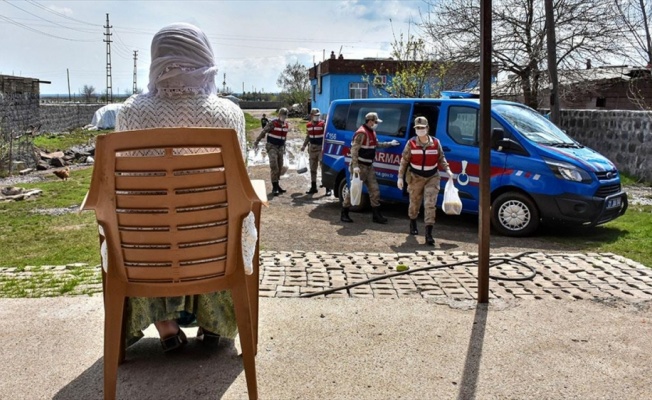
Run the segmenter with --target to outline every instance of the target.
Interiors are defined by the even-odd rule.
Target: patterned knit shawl
[[[199,28],[187,23],[175,23],[163,28],[154,36],[151,46],[151,62],[148,89],[150,95],[156,95],[173,96],[181,94],[216,94],[214,79],[217,71],[211,46],[206,36]]]

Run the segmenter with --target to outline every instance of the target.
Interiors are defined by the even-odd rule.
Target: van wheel
[[[533,201],[526,195],[516,192],[507,192],[497,197],[492,204],[491,211],[491,222],[495,229],[502,235],[515,237],[520,236],[527,236],[536,231],[539,226],[540,221],[539,213]]]
[[[346,193],[348,193],[349,189],[347,185],[346,177],[342,177],[344,178],[340,179],[337,185],[337,194],[339,198],[340,206],[343,204]],[[356,212],[361,212],[368,208],[369,204],[369,198],[367,194],[363,193],[361,198],[360,205],[356,206],[351,206],[349,211]]]

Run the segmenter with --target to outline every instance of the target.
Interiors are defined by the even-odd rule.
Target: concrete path
[[[650,398],[652,383],[652,353],[649,346],[652,335],[652,311],[649,303],[629,303],[624,301],[494,300],[489,308],[476,308],[471,300],[442,304],[426,299],[265,299],[261,299],[260,337],[257,371],[261,399],[478,399],[530,398],[633,399]],[[0,299],[0,399],[102,399],[102,305],[100,296],[34,299]],[[146,337],[127,351],[127,361],[119,368],[119,399],[246,399],[246,385],[236,342],[226,341],[211,352],[192,340],[179,354],[164,355],[151,330]]]
[[[594,399],[601,398],[640,399],[652,397],[652,270],[614,254],[507,254],[500,257],[518,260],[540,271],[532,281],[492,281],[490,307],[476,306],[475,268],[467,264],[406,275],[315,298],[296,298],[300,295],[393,272],[399,263],[413,268],[468,262],[473,254],[433,252],[395,254],[340,254],[313,252],[261,252],[261,303],[259,352],[257,358],[260,399],[488,399],[499,398]],[[102,399],[102,337],[103,315],[101,295],[0,300],[0,399]],[[120,399],[247,399],[238,341],[226,341],[211,351],[193,340],[178,354],[162,354],[154,328],[149,328],[145,338],[127,350],[127,361],[120,368],[118,391]],[[519,277],[531,272],[521,265],[505,264],[492,268],[492,274]],[[87,266],[77,265],[42,269],[65,281],[67,275]],[[0,273],[30,280],[30,273],[4,270]],[[88,293],[98,286],[94,283],[85,286]],[[192,339],[195,329],[186,330]]]

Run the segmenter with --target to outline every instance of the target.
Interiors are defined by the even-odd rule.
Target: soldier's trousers
[[[373,165],[369,166],[359,165],[360,171],[360,178],[367,187],[367,189],[370,201],[372,207],[380,207],[380,192],[379,187],[377,182]],[[343,206],[345,208],[351,207],[350,190],[346,192],[346,196],[344,197]],[[352,171],[351,174],[352,177]]]
[[[431,177],[423,177],[408,171],[406,180],[408,184],[407,189],[409,196],[409,202],[408,215],[410,219],[417,219],[422,202],[424,206],[424,221],[426,225],[434,225],[436,216],[436,204],[437,198],[440,188],[440,181],[441,179],[439,174]]]
[[[317,172],[318,167],[321,165],[322,155],[322,145],[313,144],[309,144],[309,162],[310,168],[311,182],[316,182]],[[323,168],[322,170],[322,177],[323,175]]]
[[[266,149],[269,160],[271,180],[271,182],[278,182],[280,178],[281,171],[283,166],[284,152],[285,149],[284,146],[280,146],[268,143],[266,145]]]

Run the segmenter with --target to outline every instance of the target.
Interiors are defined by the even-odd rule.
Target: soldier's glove
[[[359,174],[360,173],[360,169],[359,167],[355,167],[353,170],[354,175],[355,174]]]
[[[404,187],[404,182],[402,177],[399,177],[397,183],[397,185],[398,189],[402,191]]]
[[[302,146],[301,151],[302,152],[306,150],[306,146]]]
[[[400,144],[400,142],[396,140],[392,140],[390,143],[391,146],[399,146]]]
[[[447,173],[451,179],[456,179],[457,177],[457,175],[453,173],[452,172],[450,169],[447,169]]]

